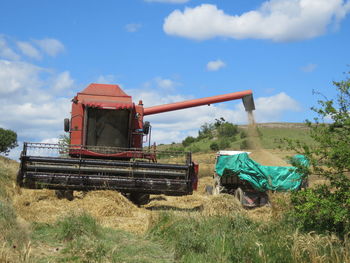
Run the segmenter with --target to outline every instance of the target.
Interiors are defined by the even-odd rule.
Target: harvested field
[[[229,215],[231,214],[244,213],[254,220],[258,221],[262,220],[266,221],[270,219],[272,215],[272,207],[264,207],[251,210],[244,210],[233,196],[228,195],[216,196],[211,196],[205,193],[205,185],[212,185],[212,174],[214,173],[215,153],[195,154],[194,159],[200,163],[200,177],[198,189],[193,195],[187,196],[175,197],[160,195],[151,196],[151,202],[143,207],[137,207],[121,194],[115,191],[74,192],[74,200],[58,199],[55,195],[54,191],[48,190],[40,190],[18,189],[13,196],[13,204],[19,217],[26,222],[30,223],[34,222],[51,223],[70,214],[75,213],[86,212],[98,220],[103,226],[126,230],[135,233],[145,233],[154,217],[161,211],[174,211],[180,213],[188,213],[198,216]],[[264,165],[275,165],[284,166],[288,165],[282,158],[266,150],[259,149],[252,151],[251,157],[258,162]]]

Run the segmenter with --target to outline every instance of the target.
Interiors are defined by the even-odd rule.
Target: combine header
[[[20,169],[18,173],[17,182],[21,187],[33,189],[40,189],[44,188],[56,190],[57,195],[71,199],[74,190],[85,191],[114,189],[126,195],[137,204],[144,204],[148,202],[149,194],[182,195],[189,195],[197,188],[197,181],[198,165],[192,161],[191,153],[161,152],[150,146],[143,148],[143,143],[151,140],[151,124],[144,120],[144,116],[198,106],[238,99],[242,99],[246,110],[250,111],[255,109],[251,90],[192,100],[145,108],[141,100],[137,105],[133,103],[131,98],[118,85],[96,84],[91,84],[72,99],[71,119],[64,119],[64,130],[70,133],[70,144],[64,144],[24,143],[21,159]],[[172,160],[182,160],[180,164]]]

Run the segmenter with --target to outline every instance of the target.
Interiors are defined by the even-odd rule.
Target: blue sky
[[[32,1],[0,0],[0,110],[3,114],[0,119],[0,127],[16,130],[20,141],[54,142],[63,131],[63,118],[69,116],[71,97],[91,82],[120,84],[135,101],[143,99],[145,106],[149,106],[189,99],[216,95],[249,89],[253,90],[257,108],[255,114],[258,122],[302,122],[313,115],[309,109],[319,98],[311,92],[315,89],[330,97],[335,95],[331,81],[345,79],[344,72],[349,71],[350,55],[350,2],[339,0],[288,0],[252,1],[235,0],[214,1],[184,0],[75,1],[56,1],[38,0]],[[180,141],[189,135],[195,135],[201,124],[222,117],[235,123],[246,123],[246,117],[240,101],[235,101],[148,117],[153,125],[153,140],[159,143]],[[10,154],[14,158],[19,153],[17,149]]]

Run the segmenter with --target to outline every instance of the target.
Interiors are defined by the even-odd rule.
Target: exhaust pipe
[[[242,101],[246,111],[251,111],[255,110],[255,106],[253,96],[254,95],[250,94],[245,96],[242,98]]]

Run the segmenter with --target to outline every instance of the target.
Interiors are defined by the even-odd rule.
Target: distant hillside
[[[249,140],[250,140],[248,132],[248,125],[236,125],[226,122],[221,122],[223,123],[209,124],[202,125],[198,132],[198,136],[184,138],[183,142],[169,145],[162,145],[157,149],[164,150],[176,150],[183,151],[181,150],[196,152],[207,152],[227,149],[236,150],[244,150],[250,148]],[[291,123],[277,122],[275,123],[261,123],[257,124],[257,132],[259,135],[259,140],[262,147],[266,149],[274,149],[283,146],[282,141],[286,138],[295,140],[299,140],[303,142],[311,143],[311,139],[309,135],[309,128],[303,123]]]
[[[261,134],[260,138],[262,147],[266,149],[273,149],[278,147],[282,145],[280,141],[286,138],[295,140],[299,140],[303,142],[311,143],[311,139],[309,135],[309,128],[303,123],[286,123],[280,122],[282,123],[262,123],[256,124]],[[247,129],[247,125],[240,125],[239,127],[242,129]],[[237,144],[232,144],[233,147],[237,146]]]
[[[272,122],[270,123],[259,123],[256,125],[260,128],[285,128],[300,129],[305,130],[309,128],[304,124],[306,123],[297,123],[279,122]],[[237,125],[242,128],[247,128],[248,125]]]

